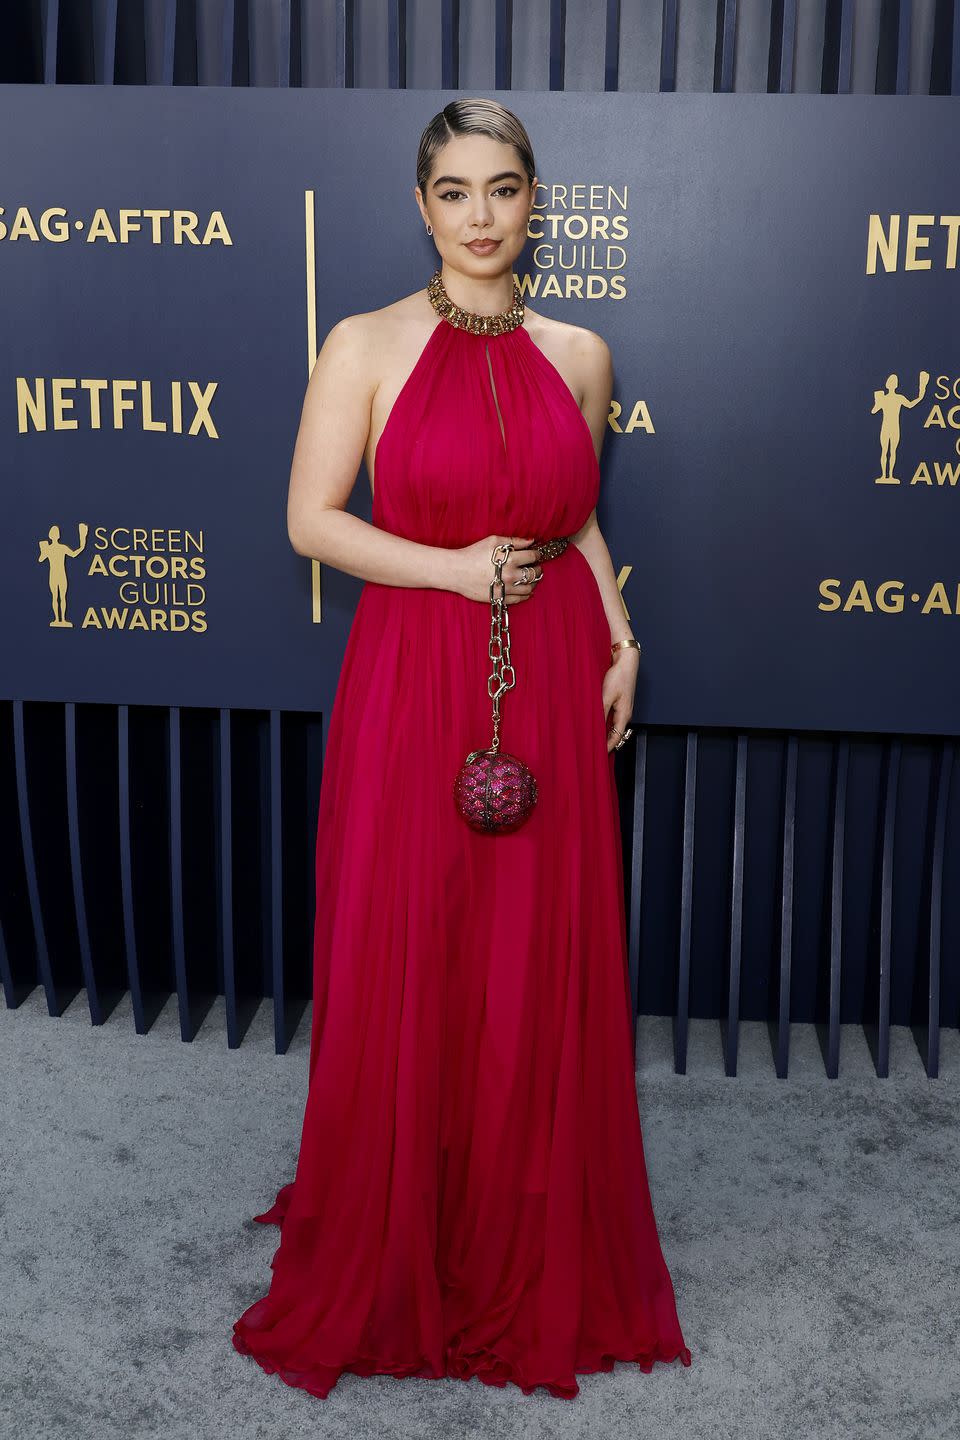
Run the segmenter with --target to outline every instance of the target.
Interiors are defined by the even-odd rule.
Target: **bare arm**
[[[599,459],[606,430],[612,392],[612,363],[609,347],[600,336],[588,331],[583,334],[580,345],[580,362],[584,379],[584,395],[581,408],[593,435],[596,454]],[[633,636],[626,614],[609,551],[599,527],[595,508],[573,541],[586,557],[596,578],[610,627],[611,644]]]
[[[375,383],[374,345],[370,323],[362,316],[347,316],[334,325],[326,337],[308,381],[291,468],[287,507],[287,532],[294,550],[362,579],[400,587],[454,589],[460,560],[456,551],[415,542],[393,534],[351,514],[345,509],[359,472],[368,436]]]

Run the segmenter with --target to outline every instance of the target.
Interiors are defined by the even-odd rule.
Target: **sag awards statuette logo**
[[[89,527],[81,522],[78,528],[79,539],[77,548],[72,549],[60,540],[60,531],[58,525],[52,525],[48,533],[48,538],[40,541],[38,563],[46,563],[48,567],[50,592],[53,617],[49,623],[52,628],[72,628],[72,622],[66,618],[67,581],[66,557],[75,558],[80,555],[85,546]]]
[[[86,607],[80,625],[82,629],[156,632],[176,634],[190,631],[203,634],[207,629],[205,605],[205,558],[203,533],[163,527],[93,527],[93,551],[85,571],[79,571],[87,581],[81,601]],[[47,537],[39,541],[38,563],[47,563],[52,612],[51,628],[73,628],[73,621],[67,618],[67,560],[76,560],[85,552],[90,526],[81,522],[78,527],[78,544],[74,549],[61,541],[59,525],[51,525]]]
[[[899,480],[893,473],[900,436],[900,415],[902,408],[912,409],[923,399],[930,376],[928,372],[921,370],[919,393],[912,401],[898,391],[899,378],[894,372],[887,377],[885,389],[874,391],[874,403],[871,414],[881,413],[880,446],[881,474],[875,479],[878,484],[890,483],[899,484]]]
[[[873,391],[874,404],[870,414],[880,414],[880,474],[874,478],[877,484],[900,485],[902,480],[894,471],[901,438],[901,411],[915,409],[924,399],[931,376],[928,371],[920,371],[918,394],[912,399],[900,391],[898,373],[891,373],[886,379],[884,388]],[[923,432],[960,431],[960,404],[952,403],[960,399],[960,377],[951,381],[947,375],[939,375],[934,382],[935,390],[922,422]],[[955,487],[960,479],[960,463],[921,456],[906,477],[908,485],[929,490]],[[960,435],[953,443],[954,450],[960,455]]]

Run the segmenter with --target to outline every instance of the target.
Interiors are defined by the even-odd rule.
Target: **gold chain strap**
[[[496,576],[490,585],[491,613],[491,633],[488,652],[494,666],[488,680],[488,693],[492,698],[493,740],[490,748],[494,751],[499,751],[500,700],[503,693],[517,682],[510,658],[510,641],[508,608],[505,602],[505,584],[502,577],[502,568],[514,546],[511,541],[495,546],[492,556]]]
[[[493,740],[490,749],[495,751],[499,750],[500,697],[517,682],[510,656],[509,612],[505,600],[505,583],[502,577],[502,568],[514,546],[511,541],[496,545],[491,555],[496,575],[490,586],[491,612],[491,633],[488,652],[494,666],[488,680],[488,694],[492,699]],[[537,551],[537,563],[563,554],[569,542],[568,537],[555,537],[533,546]]]

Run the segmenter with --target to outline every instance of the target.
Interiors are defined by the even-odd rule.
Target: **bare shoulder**
[[[546,342],[576,360],[601,364],[610,358],[609,346],[602,336],[587,327],[536,314],[526,307],[531,336],[537,343]]]
[[[431,329],[431,318],[436,319],[423,289],[380,308],[342,316],[328,331],[323,348],[333,352],[336,359],[350,363],[375,362],[385,351],[415,340],[423,328]]]
[[[386,344],[402,343],[411,337],[415,339],[420,329],[431,329],[436,316],[423,289],[376,309],[345,316],[331,329],[331,335],[337,334],[344,344],[370,347],[375,350]]]
[[[310,375],[311,386],[328,383],[335,376],[348,380],[352,386],[368,372],[371,347],[371,335],[366,314],[350,314],[342,317],[331,326],[323,339]]]
[[[429,337],[437,318],[424,288],[379,308],[344,316],[332,327],[324,344],[332,349],[335,359],[350,368],[355,382],[361,384],[369,397],[381,390],[386,394],[397,388],[396,381],[404,376]]]
[[[532,339],[544,352],[568,382],[582,409],[586,399],[593,393],[610,389],[612,378],[612,355],[607,342],[596,332],[587,327],[537,314],[526,307],[526,326]]]

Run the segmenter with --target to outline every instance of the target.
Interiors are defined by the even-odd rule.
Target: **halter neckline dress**
[[[316,838],[313,1002],[308,1086],[295,1173],[257,1221],[281,1227],[268,1290],[234,1322],[233,1345],[287,1383],[324,1398],[344,1372],[430,1378],[450,1376],[574,1397],[579,1374],[612,1369],[614,1361],[691,1363],[652,1210],[635,1086],[618,801],[600,689],[610,658],[610,629],[594,574],[581,550],[570,542],[526,601],[508,608],[515,686],[502,696],[501,747],[529,764],[540,792],[532,816],[515,832],[488,836],[470,829],[454,806],[454,778],[468,751],[491,743],[490,607],[444,589],[364,583],[350,630],[329,723]],[[426,546],[461,547],[492,534],[547,537],[577,533],[598,501],[599,471],[591,431],[567,383],[522,326],[495,336],[476,336],[439,318],[397,398],[376,447],[372,524]]]

